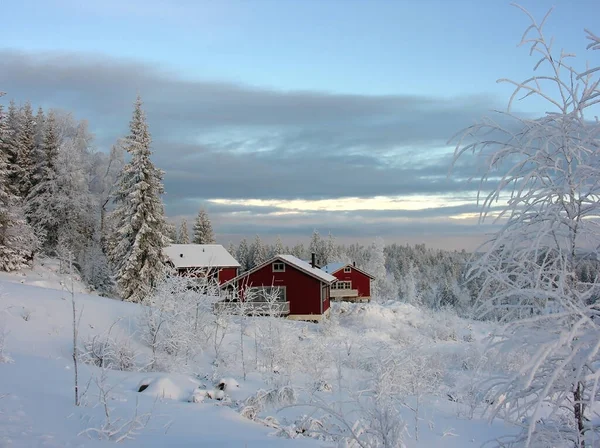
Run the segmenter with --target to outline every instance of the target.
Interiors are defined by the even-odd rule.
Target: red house
[[[286,316],[290,319],[319,321],[328,316],[330,312],[330,286],[337,279],[311,264],[301,260],[291,255],[278,255],[222,285],[221,288],[230,291],[237,290],[241,301],[249,296],[248,291],[252,291],[252,297],[247,304],[258,310],[264,310],[267,295],[272,297],[273,293],[277,293],[277,301],[280,302],[279,314]],[[224,301],[217,304],[217,308],[235,308],[235,302]]]
[[[217,279],[220,285],[237,276],[240,265],[226,249],[222,245],[212,244],[203,245],[197,244],[173,244],[164,249],[165,254],[167,255],[172,266],[176,269],[178,274],[195,277],[200,275],[207,276]]]
[[[331,298],[335,300],[356,301],[370,301],[371,297],[371,282],[375,277],[368,273],[358,268],[354,264],[344,263],[331,263],[320,268],[325,272],[334,276],[338,280],[332,285],[331,294]]]

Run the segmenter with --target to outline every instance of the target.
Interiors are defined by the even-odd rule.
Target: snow
[[[292,255],[278,255],[276,258],[280,259],[301,270],[327,283],[331,283],[337,280],[335,277],[325,272],[318,268],[314,268],[308,263]]]
[[[446,392],[458,396],[459,385],[471,383],[475,372],[462,367],[476,359],[483,340],[490,330],[489,325],[464,320],[445,312],[427,312],[410,305],[393,302],[382,304],[334,304],[331,321],[319,325],[260,317],[248,318],[241,330],[239,317],[233,317],[217,363],[211,344],[202,345],[203,355],[188,366],[169,366],[169,372],[103,370],[95,366],[84,364],[79,365],[80,386],[83,393],[82,406],[74,407],[73,384],[71,309],[70,297],[62,291],[9,281],[8,273],[0,281],[0,332],[5,333],[4,354],[14,360],[0,365],[0,446],[14,447],[41,446],[56,447],[103,446],[110,442],[98,440],[85,430],[101,427],[105,413],[98,401],[98,380],[103,374],[110,393],[110,406],[115,417],[126,421],[134,415],[152,414],[148,424],[131,440],[123,442],[125,446],[296,447],[334,447],[335,442],[310,438],[302,428],[319,428],[319,414],[309,403],[316,395],[330,405],[341,399],[344,403],[374,367],[374,355],[387,346],[408,359],[414,354],[427,353],[441,363],[443,381],[438,394],[428,393],[421,396],[420,435],[417,442],[411,430],[412,412],[407,408],[402,410],[402,417],[409,429],[404,438],[407,447],[432,447],[459,448],[478,445],[492,438],[515,433],[516,429],[497,421],[490,425],[481,416],[465,417],[467,405],[447,400]],[[140,319],[144,306],[78,293],[75,298],[79,316],[79,341],[110,332],[111,338],[129,341],[141,367],[149,353],[140,336]],[[266,333],[271,325],[276,325],[279,343],[294,353],[294,358],[274,359],[275,372],[253,368],[255,342],[250,335]],[[349,384],[343,391],[338,390],[335,368],[330,362],[343,356],[344,380]],[[244,333],[247,375],[244,380],[240,367],[239,352],[240,330]],[[56,286],[61,280],[47,275],[47,284]],[[270,350],[268,339],[262,339],[263,350]],[[286,363],[295,362],[288,376]],[[148,386],[139,393],[141,385]]]
[[[165,253],[170,259],[176,268],[201,268],[224,267],[240,267],[240,265],[226,249],[222,245],[214,244],[172,244],[165,249]]]

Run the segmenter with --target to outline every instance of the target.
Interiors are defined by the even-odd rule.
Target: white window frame
[[[285,263],[281,262],[273,262],[272,265],[272,272],[285,272]],[[276,269],[276,265],[281,265],[281,269]]]
[[[344,273],[350,273],[352,272],[352,268],[350,266],[346,266],[345,268],[344,266]]]
[[[352,289],[352,282],[350,281],[339,280],[332,284],[332,289],[341,290],[345,290]]]

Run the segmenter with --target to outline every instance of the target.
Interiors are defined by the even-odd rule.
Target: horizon
[[[529,19],[507,2],[445,1],[364,2],[331,0],[322,2],[258,1],[250,4],[238,1],[206,2],[150,0],[132,2],[53,0],[41,3],[30,0],[8,5],[4,13],[13,19],[0,29],[1,90],[7,93],[0,103],[30,101],[36,107],[65,109],[89,123],[99,149],[105,151],[127,132],[136,94],[142,95],[153,140],[153,162],[165,172],[165,208],[171,222],[186,218],[190,225],[200,207],[207,209],[220,244],[259,234],[266,243],[280,235],[285,245],[308,240],[314,228],[324,235],[331,232],[341,244],[372,241],[377,235],[390,243],[424,244],[433,248],[473,250],[495,226],[491,224],[479,225],[475,201],[477,184],[467,182],[481,167],[474,157],[462,159],[448,178],[454,147],[446,142],[457,132],[495,109],[505,110],[512,88],[495,82],[500,78],[522,80],[529,76],[536,61],[528,55],[528,48],[517,47]],[[580,62],[599,57],[586,50],[585,27],[594,30],[593,11],[600,12],[600,4],[592,1],[573,2],[521,1],[538,21],[556,4],[545,28],[561,48],[578,54]],[[516,113],[534,117],[547,112],[538,102],[517,103]],[[22,23],[29,23],[27,34],[23,33]]]

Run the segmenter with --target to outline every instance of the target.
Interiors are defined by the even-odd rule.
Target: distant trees
[[[188,230],[187,220],[184,217],[181,221],[178,233],[178,238],[177,242],[180,244],[189,244],[190,240]]]
[[[131,156],[131,160],[124,168],[119,179],[119,186],[113,198],[116,206],[111,219],[115,222],[113,239],[115,242],[109,258],[116,269],[116,277],[122,299],[135,302],[141,302],[162,277],[165,269],[165,261],[163,250],[169,243],[163,205],[161,198],[163,191],[162,179],[163,173],[155,167],[151,160],[151,139],[140,96],[136,101],[132,119],[130,123],[130,134],[126,137],[125,149]]]
[[[211,222],[205,210],[202,207],[199,211],[194,224],[193,233],[193,244],[213,244],[216,242]]]

